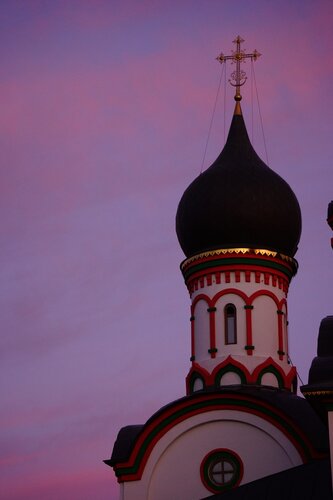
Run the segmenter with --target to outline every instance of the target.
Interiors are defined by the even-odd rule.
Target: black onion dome
[[[309,384],[316,384],[326,382],[333,383],[333,316],[327,316],[326,318],[322,319],[319,330],[318,340],[317,355],[313,360],[309,372]]]
[[[301,232],[301,213],[297,198],[288,184],[261,160],[251,145],[240,109],[237,104],[225,147],[212,165],[195,179],[185,191],[179,203],[176,218],[176,230],[179,242],[187,257],[209,250],[240,247],[261,248],[274,250],[292,257],[296,252]]]
[[[332,230],[333,228],[333,201],[331,201],[328,206],[327,217],[327,221]]]

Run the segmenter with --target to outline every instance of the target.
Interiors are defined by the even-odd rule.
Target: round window
[[[243,475],[243,465],[239,456],[233,451],[226,449],[216,449],[206,455],[201,464],[201,476],[203,483],[210,492],[217,493],[227,490],[239,485]]]

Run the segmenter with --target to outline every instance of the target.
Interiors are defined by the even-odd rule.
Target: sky
[[[305,384],[315,350],[320,319],[333,313],[332,288],[333,278],[331,232],[326,222],[327,205],[333,198],[332,88],[333,68],[333,2],[324,0],[238,0],[141,0],[2,0],[0,4],[0,114],[1,176],[0,189],[1,321],[0,498],[8,500],[63,500],[118,499],[118,487],[112,470],[101,461],[110,457],[118,430],[125,425],[142,423],[164,404],[185,395],[185,378],[190,366],[190,301],[178,266],[184,258],[175,234],[175,215],[182,192],[200,172],[221,71],[216,55],[233,50],[232,40],[239,34],[245,39],[244,48],[263,54],[254,65],[265,140],[261,131],[260,115],[249,78],[244,88],[242,106],[249,134],[258,153],[266,162],[265,141],[270,166],[292,186],[302,208],[303,230],[298,252],[299,271],[291,285],[288,299],[290,356]],[[206,169],[220,153],[233,111],[232,89],[226,89],[226,102],[220,92],[204,162]],[[251,65],[247,62],[244,67],[250,77]]]

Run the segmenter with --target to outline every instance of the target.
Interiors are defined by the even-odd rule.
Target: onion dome
[[[332,230],[333,228],[333,201],[331,201],[328,206],[327,215],[327,221]]]
[[[204,251],[227,248],[256,248],[273,250],[291,257],[296,253],[301,231],[301,213],[297,198],[288,184],[262,161],[253,148],[249,139],[239,103],[237,102],[226,144],[218,157],[212,165],[195,179],[185,191],[179,203],[176,218],[176,230],[179,242],[186,256],[189,257]]]
[[[327,383],[328,382],[333,383],[333,316],[328,316],[321,321],[319,331],[318,340],[317,357],[314,358],[309,372],[309,384]]]
[[[331,229],[333,230],[333,201],[331,201],[328,206],[327,217],[327,222]],[[331,238],[331,246],[333,249],[333,238]]]
[[[309,372],[308,384],[300,388],[302,393],[321,418],[327,423],[328,413],[333,408],[333,316],[328,316],[323,318],[320,325],[318,339],[317,355],[313,360]]]

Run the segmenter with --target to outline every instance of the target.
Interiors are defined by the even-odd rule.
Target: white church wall
[[[328,416],[329,434],[330,454],[331,468],[332,486],[333,488],[333,411],[328,411]]]
[[[254,308],[252,311],[252,327],[253,343],[255,347],[255,354],[261,356],[272,356],[273,358],[277,358],[278,345],[278,323],[277,306],[272,298],[264,295],[256,298],[253,303]]]
[[[263,375],[261,380],[261,384],[278,388],[279,387],[279,383],[277,378],[273,373],[269,373],[269,372]]]
[[[195,355],[196,359],[208,359],[210,356],[208,352],[210,345],[210,329],[209,314],[207,311],[208,306],[207,302],[203,300],[199,300],[196,305],[194,313],[195,317],[194,331],[194,335]]]
[[[235,385],[241,384],[241,380],[240,376],[236,373],[232,372],[227,372],[221,377],[220,382],[220,386]]]
[[[244,470],[241,484],[275,473],[302,463],[301,457],[295,447],[282,432],[269,422],[255,415],[239,411],[225,410],[216,410],[191,417],[172,428],[161,438],[155,446],[146,464],[143,475],[140,481],[129,482],[124,484],[124,499],[129,500],[145,499],[150,500],[194,500],[207,496],[211,493],[203,484],[200,475],[200,467],[204,457],[211,451],[219,448],[231,450],[238,455],[243,463]]]
[[[286,355],[289,355],[289,351],[288,332],[288,317],[286,304],[284,304],[281,309],[283,311],[282,320],[283,338],[284,350],[286,353]]]

